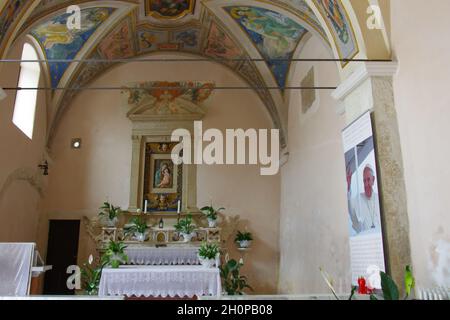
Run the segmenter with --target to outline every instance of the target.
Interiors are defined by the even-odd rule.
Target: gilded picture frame
[[[172,151],[177,143],[165,142],[149,142],[145,143],[145,148],[143,168],[143,178],[142,209],[147,201],[147,209],[149,213],[177,213],[179,200],[183,205],[183,165],[177,165],[172,161],[171,156]]]
[[[194,13],[196,1],[192,0],[168,0],[164,1],[158,0],[145,0],[145,11],[147,16],[153,17],[157,19],[168,20],[175,20],[180,19],[190,14]]]

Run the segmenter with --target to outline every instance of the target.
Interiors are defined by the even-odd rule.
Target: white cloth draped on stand
[[[31,271],[35,247],[35,243],[0,243],[0,296],[25,296],[29,295],[29,291],[31,280]]]
[[[222,288],[221,283],[220,272],[218,268],[206,268],[202,266],[127,266],[117,269],[103,269],[99,290],[100,296],[157,297],[194,297],[211,296],[220,297]]]
[[[167,247],[163,248],[149,247],[130,247],[125,250],[129,260],[128,263],[134,265],[199,265],[200,263],[198,256],[198,252],[199,248],[195,247]]]

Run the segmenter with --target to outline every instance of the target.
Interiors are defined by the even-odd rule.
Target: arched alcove
[[[53,161],[45,211],[50,219],[79,219],[85,216],[92,218],[97,215],[99,205],[108,198],[123,208],[128,208],[129,202],[132,144],[132,125],[126,114],[128,110],[119,89],[115,91],[83,91],[74,98],[61,119],[53,140],[51,151]],[[280,199],[279,190],[280,179],[278,175],[265,177],[260,175],[260,166],[215,166],[199,165],[197,169],[197,206],[209,205],[211,200],[227,208],[227,214],[231,216],[239,215],[242,222],[255,232],[255,248],[249,255],[246,270],[255,289],[262,293],[276,293],[278,260],[279,204]],[[246,86],[246,82],[222,64],[211,62],[187,63],[173,62],[160,62],[144,63],[135,62],[115,66],[96,78],[91,85],[96,86],[120,86],[141,81],[184,81],[188,80],[212,81],[218,86]],[[267,112],[261,112],[265,107],[258,95],[252,90],[216,90],[206,104],[207,113],[203,120],[203,129],[216,128],[222,131],[229,128],[254,128],[269,129],[273,126],[270,116]],[[71,138],[82,138],[82,148],[78,150],[70,149]],[[84,262],[91,252],[80,250],[79,262]],[[229,246],[230,255],[239,255],[232,241]],[[169,58],[181,55],[153,55],[153,57]],[[90,240],[86,237],[81,239],[80,249]],[[260,199],[250,202],[248,198]]]

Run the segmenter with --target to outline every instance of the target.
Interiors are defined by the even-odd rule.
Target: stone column
[[[345,113],[347,125],[369,110],[373,111],[374,135],[377,153],[381,207],[383,214],[384,244],[387,266],[387,270],[401,289],[403,286],[403,280],[405,265],[411,265],[411,256],[409,234],[409,222],[407,208],[407,198],[405,185],[403,163],[400,140],[393,90],[393,76],[396,72],[398,67],[396,62],[385,63],[371,62],[361,63],[359,68],[345,80],[341,84],[331,95],[342,103],[339,112]]]

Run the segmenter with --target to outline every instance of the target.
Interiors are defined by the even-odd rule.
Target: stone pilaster
[[[142,207],[140,203],[141,200],[139,196],[140,192],[139,187],[140,168],[141,168],[140,162],[141,158],[141,146],[143,142],[143,135],[132,135],[132,160],[131,169],[130,190],[129,211],[133,212]]]

